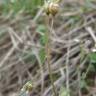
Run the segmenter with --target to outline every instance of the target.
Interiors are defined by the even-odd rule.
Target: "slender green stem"
[[[46,34],[48,38],[46,39],[48,39],[46,45],[46,50],[47,60],[48,68],[50,79],[53,89],[54,96],[57,96],[57,93],[55,89],[54,82],[52,76],[52,72],[50,64],[50,52],[51,54],[50,45],[50,32],[48,31],[47,30]],[[49,18],[45,18],[48,20],[46,20],[46,24],[49,24]]]

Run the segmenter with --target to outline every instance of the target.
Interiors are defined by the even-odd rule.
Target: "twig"
[[[93,39],[96,44],[96,37],[94,33],[95,33],[92,29],[91,27],[85,27],[85,28],[89,33]]]
[[[68,42],[67,52],[66,61],[66,82],[67,92],[71,91],[68,89],[70,89],[69,86],[69,59],[70,55],[69,57],[70,51],[70,43]],[[68,36],[68,39],[69,40],[71,39],[70,38],[70,36]]]

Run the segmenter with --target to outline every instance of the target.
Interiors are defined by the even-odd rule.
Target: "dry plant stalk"
[[[57,93],[55,88],[54,83],[52,76],[52,72],[50,64],[50,52],[51,54],[50,45],[50,32],[48,31],[47,30],[46,34],[48,38],[47,42],[45,48],[46,46],[46,51],[47,61],[49,74],[51,83],[53,88],[54,96],[57,96]],[[48,16],[46,19],[46,24],[48,27],[49,21],[50,20]]]
[[[47,15],[46,20],[46,24],[47,26],[50,25],[50,21],[49,23],[50,19],[50,18],[49,15],[54,16],[58,13],[59,9],[59,4],[57,4],[61,1],[59,0],[55,0],[54,2],[50,0],[47,2],[45,2],[45,4],[44,8]],[[47,39],[46,48],[47,61],[49,74],[51,83],[53,88],[54,96],[57,96],[57,93],[55,88],[54,83],[52,76],[52,72],[50,64],[50,52],[51,54],[50,45],[50,34],[49,29],[46,33],[48,41]],[[51,29],[52,29],[53,25],[53,18],[51,18],[52,20],[51,25]],[[51,30],[51,31],[52,31],[52,30]]]

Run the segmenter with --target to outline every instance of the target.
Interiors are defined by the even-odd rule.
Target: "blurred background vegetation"
[[[48,23],[48,21],[46,21],[46,16],[42,8],[44,4],[44,0],[0,0],[0,55],[0,96],[18,96],[19,92],[22,87],[27,81],[31,81],[33,84],[33,88],[30,96],[53,96],[52,87],[52,85],[50,81],[47,63],[46,58],[46,53],[45,46],[49,37],[46,34],[46,32],[50,32],[50,43],[51,57],[50,61],[51,65],[52,75],[54,82],[55,88],[58,95],[59,96],[96,96],[96,0],[61,0],[59,13],[52,19],[50,19]],[[52,22],[50,21],[53,21],[53,25],[51,24]]]

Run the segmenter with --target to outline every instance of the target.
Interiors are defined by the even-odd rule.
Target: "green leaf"
[[[45,49],[41,49],[39,53],[39,56],[42,64],[43,64],[46,58],[46,54]]]
[[[80,83],[80,87],[81,89],[86,87],[87,85],[85,80],[81,80]]]
[[[47,30],[46,26],[41,24],[41,26],[40,24],[36,30],[36,32],[40,33],[40,41],[41,45],[45,45],[48,41],[48,36],[46,34]]]
[[[96,63],[96,53],[95,52],[91,52],[89,55],[91,62]]]
[[[45,25],[41,24],[37,27],[36,32],[41,33],[41,35],[45,35],[44,34],[46,31],[47,30]]]
[[[43,35],[40,39],[40,43],[43,45],[45,45],[48,41],[48,36],[47,35]]]
[[[69,92],[68,91],[65,87],[61,87],[60,91],[59,96],[70,96]]]
[[[89,53],[89,56],[91,64],[93,65],[95,70],[96,70],[96,52],[93,52]]]

